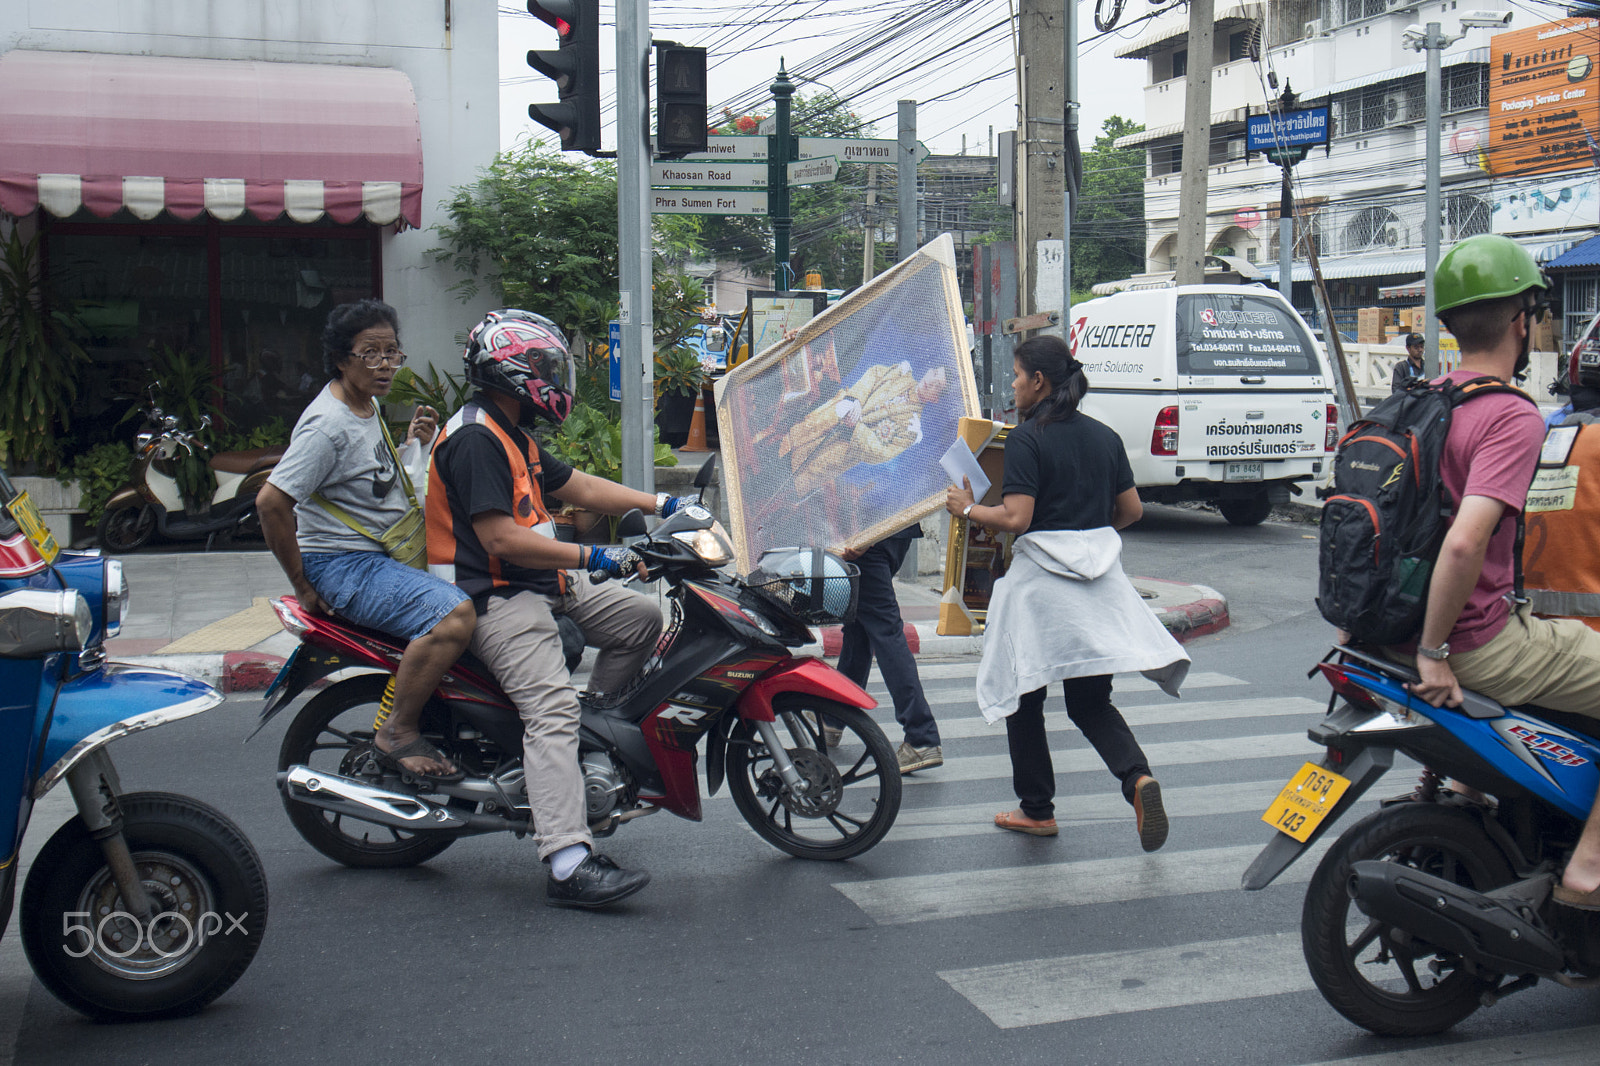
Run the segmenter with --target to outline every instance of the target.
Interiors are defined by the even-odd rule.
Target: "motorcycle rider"
[[[1455,409],[1441,463],[1441,476],[1454,501],[1452,520],[1430,579],[1426,612],[1417,646],[1389,649],[1397,658],[1414,659],[1420,679],[1410,690],[1433,705],[1461,705],[1463,684],[1508,705],[1524,703],[1600,717],[1600,634],[1575,620],[1536,618],[1527,605],[1513,606],[1515,533],[1514,514],[1523,508],[1544,437],[1544,426],[1534,404],[1511,394],[1490,394]],[[1443,377],[1461,383],[1486,374],[1508,382],[1528,367],[1533,322],[1543,315],[1550,284],[1528,252],[1508,237],[1484,234],[1459,242],[1441,259],[1433,280],[1438,315],[1461,344],[1461,368]],[[1600,806],[1597,802],[1553,896],[1559,904],[1600,911]]]
[[[662,614],[649,598],[611,583],[595,585],[579,570],[602,571],[618,577],[646,571],[637,554],[625,547],[595,547],[557,541],[547,501],[552,498],[613,516],[635,508],[666,517],[694,498],[650,495],[571,468],[542,449],[530,431],[539,418],[558,427],[573,406],[573,362],[563,333],[547,318],[520,310],[491,311],[471,332],[463,356],[466,379],[480,390],[442,428],[432,451],[427,511],[430,571],[471,595],[478,617],[469,649],[485,663],[516,706],[525,724],[523,769],[540,858],[549,862],[548,905],[593,908],[616,902],[645,887],[649,873],[623,868],[595,850],[586,820],[578,741],[580,703],[565,664],[555,615],[566,614],[600,650],[590,682],[596,695],[614,695],[638,674],[662,633]]]

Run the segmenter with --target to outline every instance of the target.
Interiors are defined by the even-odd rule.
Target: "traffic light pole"
[[[796,86],[788,76],[780,59],[780,69],[770,88],[774,98],[775,134],[770,140],[768,196],[769,212],[774,238],[774,288],[781,291],[790,288],[790,238],[792,223],[788,177],[788,165],[792,160],[793,139],[791,135],[791,103]]]
[[[617,145],[621,370],[622,481],[631,488],[654,492],[652,243],[650,225],[650,154],[648,132],[649,11],[646,0],[617,5]]]

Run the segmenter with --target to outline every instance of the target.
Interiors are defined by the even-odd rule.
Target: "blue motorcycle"
[[[1326,717],[1308,732],[1326,755],[1296,772],[1262,817],[1278,832],[1243,875],[1245,890],[1263,889],[1322,836],[1404,754],[1424,767],[1417,788],[1349,827],[1327,850],[1310,881],[1302,911],[1302,947],[1312,978],[1329,1004],[1357,1025],[1386,1036],[1442,1032],[1478,1009],[1545,979],[1570,987],[1600,986],[1600,915],[1552,904],[1550,894],[1583,828],[1600,783],[1600,719],[1530,707],[1507,707],[1471,691],[1460,708],[1435,708],[1406,691],[1418,676],[1407,668],[1351,648],[1337,648],[1316,667],[1333,688]]]
[[[261,861],[241,830],[215,809],[185,796],[158,792],[124,793],[107,749],[113,740],[209,710],[224,699],[205,683],[172,672],[107,662],[103,642],[119,631],[129,597],[120,562],[60,550],[29,501],[0,467],[0,814],[0,934],[11,919],[23,834],[35,804],[58,784],[66,783],[78,812],[40,849],[23,886],[18,922],[25,952],[40,982],[62,1002],[100,1021],[180,1016],[197,1011],[228,989],[243,973],[259,948],[267,916],[267,885]]]

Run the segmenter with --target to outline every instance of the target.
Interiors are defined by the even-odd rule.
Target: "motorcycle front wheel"
[[[879,725],[861,709],[794,693],[775,699],[778,735],[790,734],[785,747],[804,784],[797,792],[784,784],[766,745],[752,721],[742,720],[734,727],[727,749],[727,777],[734,804],[756,833],[779,849],[802,859],[839,860],[855,857],[873,847],[892,827],[900,806],[902,785],[896,753]],[[839,744],[831,752],[824,741],[819,720],[842,730]]]
[[[267,919],[268,891],[261,860],[244,834],[220,812],[186,796],[162,793],[135,793],[120,797],[125,839],[143,885],[160,912],[149,918],[135,917],[122,899],[100,846],[79,817],[71,820],[52,836],[35,860],[24,887],[20,913],[21,933],[26,954],[41,983],[61,1002],[99,1021],[127,1021],[182,1016],[198,1011],[231,987],[247,968],[260,945]]]
[[[1468,971],[1459,956],[1435,950],[1362,913],[1346,891],[1353,864],[1367,859],[1398,863],[1482,893],[1510,883],[1514,871],[1471,814],[1431,803],[1405,803],[1382,809],[1349,828],[1326,854],[1310,881],[1302,913],[1302,945],[1311,976],[1329,1004],[1351,1021],[1379,1035],[1408,1036],[1443,1032],[1475,1011],[1481,1004],[1480,996],[1497,981]]]
[[[278,770],[285,771],[296,764],[329,773],[361,779],[378,787],[392,787],[395,783],[380,781],[374,771],[369,751],[374,733],[373,726],[389,674],[366,674],[335,684],[306,703],[286,731],[280,750]],[[353,868],[394,868],[418,865],[444,852],[456,838],[444,832],[412,833],[297,802],[284,795],[282,799],[290,821],[306,842],[329,858]],[[441,744],[441,737],[429,729],[425,711],[422,730],[435,745]]]
[[[136,551],[148,542],[156,529],[156,517],[153,507],[148,504],[132,504],[106,511],[97,528],[98,541],[106,551],[113,553],[126,553]]]

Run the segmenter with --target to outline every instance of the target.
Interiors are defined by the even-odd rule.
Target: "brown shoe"
[[[1137,829],[1143,851],[1152,852],[1162,847],[1168,836],[1168,820],[1162,804],[1160,786],[1154,777],[1143,775],[1136,782],[1133,797]]]
[[[1036,836],[1056,836],[1058,832],[1057,822],[1052,818],[1043,820],[1029,818],[1019,810],[997,813],[994,817],[994,823],[997,827]]]
[[[1600,911],[1600,887],[1588,892],[1581,892],[1577,890],[1568,888],[1564,885],[1558,884],[1552,889],[1552,898],[1558,904],[1580,910],[1589,911]]]

